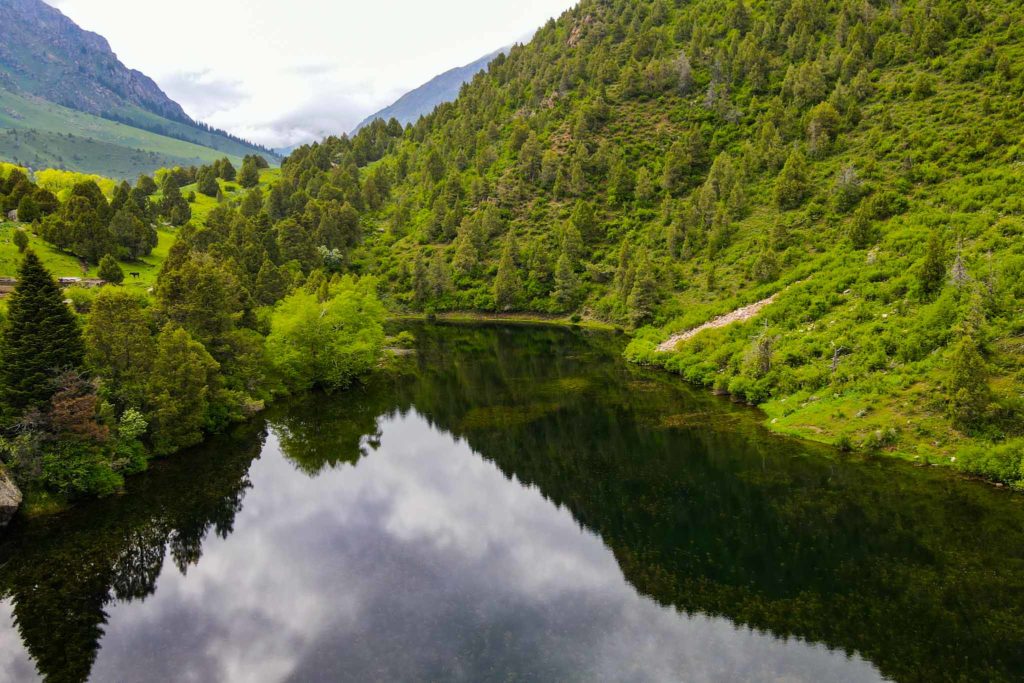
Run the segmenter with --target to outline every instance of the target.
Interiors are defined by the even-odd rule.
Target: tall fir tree
[[[18,283],[9,301],[7,320],[0,333],[0,400],[6,418],[16,417],[28,408],[46,406],[55,391],[54,379],[63,371],[79,368],[83,363],[84,347],[78,322],[66,304],[61,290],[35,253],[30,250],[25,253],[18,275]]]
[[[918,268],[917,275],[921,291],[927,296],[932,296],[942,289],[947,279],[948,261],[948,254],[945,241],[939,231],[932,231],[927,244],[925,258]]]
[[[518,248],[515,236],[513,231],[509,231],[506,237],[494,284],[494,292],[496,308],[500,311],[514,310],[520,303],[522,295],[522,284],[516,263]]]

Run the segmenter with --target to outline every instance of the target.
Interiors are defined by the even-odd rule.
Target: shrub
[[[61,441],[56,444],[54,449],[43,456],[41,481],[44,487],[54,492],[73,497],[92,495],[103,497],[115,493],[123,484],[123,478],[114,471],[101,448],[91,444],[74,441]]]
[[[996,481],[1017,486],[1024,484],[1024,439],[1015,439],[999,445],[974,445],[961,449],[957,455],[956,465],[961,471]]]
[[[124,280],[124,273],[113,256],[107,253],[100,261],[98,271],[98,276],[105,281],[111,284],[120,285]]]

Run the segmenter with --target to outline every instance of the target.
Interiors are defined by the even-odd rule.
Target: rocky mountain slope
[[[23,131],[22,140],[0,139],[0,156],[34,167],[53,166],[120,177],[180,163],[208,161],[215,152],[238,159],[249,153],[262,153],[270,158],[268,151],[194,121],[147,76],[122,64],[104,37],[82,29],[62,13],[41,0],[4,0],[0,5],[0,106],[0,125],[10,131]],[[152,138],[106,125],[110,121],[159,136]],[[78,140],[72,144],[60,138],[69,134]]]
[[[0,6],[0,24],[3,28],[4,39],[0,44],[0,68],[7,86],[27,94],[35,95],[72,109],[108,118],[118,115],[133,106],[174,121],[192,123],[190,119],[178,104],[167,97],[154,81],[139,71],[127,68],[112,51],[107,40],[98,34],[83,30],[58,10],[39,0],[5,0]]]

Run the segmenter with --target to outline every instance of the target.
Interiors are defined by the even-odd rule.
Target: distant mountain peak
[[[4,38],[0,45],[0,67],[6,74],[6,85],[22,93],[37,96],[69,108],[107,118],[118,118],[124,114],[123,110],[134,106],[161,117],[184,123],[194,123],[180,105],[168,97],[151,78],[136,70],[126,67],[117,57],[104,37],[81,28],[57,9],[39,0],[4,0],[0,5],[0,23]]]
[[[488,65],[499,55],[507,52],[509,48],[505,47],[487,55],[467,65],[450,69],[404,95],[391,105],[369,116],[354,129],[353,134],[376,119],[389,120],[394,117],[403,125],[414,123],[422,116],[429,114],[439,105],[456,99],[463,84],[467,83],[478,73],[487,69]]]

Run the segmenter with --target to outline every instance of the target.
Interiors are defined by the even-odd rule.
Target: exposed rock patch
[[[23,497],[21,492],[2,466],[0,466],[0,528],[6,526],[20,507]]]
[[[700,326],[673,336],[658,347],[657,351],[665,353],[675,351],[679,344],[692,338],[705,330],[721,328],[737,322],[747,321],[755,316],[766,307],[775,301],[777,294],[768,298],[718,317]]]

